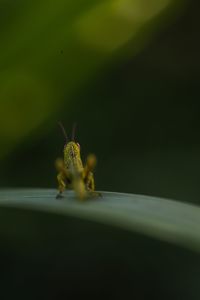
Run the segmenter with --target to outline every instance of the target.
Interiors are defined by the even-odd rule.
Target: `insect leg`
[[[62,198],[62,194],[64,191],[66,186],[65,181],[65,177],[63,173],[61,171],[57,176],[58,184],[58,188],[59,192],[56,197],[57,198]]]
[[[100,193],[96,191],[95,192],[95,187],[94,176],[92,172],[91,171],[85,179],[85,183],[87,192],[88,192],[88,196],[89,198],[98,197],[102,196],[101,193]]]

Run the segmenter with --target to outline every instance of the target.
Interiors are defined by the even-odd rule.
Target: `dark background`
[[[199,12],[200,6],[199,1],[191,0],[187,2],[172,2],[169,8],[147,21],[143,19],[136,35],[132,35],[128,40],[106,51],[101,49],[102,43],[112,44],[112,34],[108,35],[109,43],[106,39],[107,29],[118,37],[119,29],[124,27],[123,35],[130,27],[119,23],[111,18],[106,22],[99,12],[100,26],[94,24],[95,35],[91,35],[91,43],[97,38],[97,49],[77,41],[71,20],[77,20],[82,14],[93,13],[96,19],[99,2],[85,1],[78,1],[77,6],[71,1],[64,5],[62,0],[58,0],[58,7],[54,7],[53,3],[44,1],[27,2],[20,0],[14,2],[0,0],[1,21],[0,80],[1,125],[0,134],[1,139],[0,162],[0,186],[5,187],[45,187],[56,188],[56,173],[54,169],[54,159],[62,154],[64,139],[56,121],[62,120],[69,135],[74,121],[78,122],[77,139],[81,146],[83,160],[90,151],[98,156],[98,164],[95,175],[97,189],[102,190],[137,193],[166,197],[196,203],[200,203],[200,140],[199,95],[200,46],[199,35],[200,23]],[[94,30],[90,23],[89,30]],[[102,13],[104,17],[105,8]]]

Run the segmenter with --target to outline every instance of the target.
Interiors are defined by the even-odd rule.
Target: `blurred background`
[[[62,121],[69,136],[74,120],[78,124],[76,137],[81,146],[83,161],[88,153],[94,152],[98,158],[98,164],[95,175],[97,189],[103,190],[146,194],[196,203],[200,203],[200,135],[199,100],[200,42],[199,37],[200,21],[199,14],[200,4],[198,0],[181,1],[175,0],[67,0],[37,0],[33,1],[21,0],[0,0],[0,166],[0,187],[42,187],[57,188],[54,160],[62,155],[64,139],[57,122]]]

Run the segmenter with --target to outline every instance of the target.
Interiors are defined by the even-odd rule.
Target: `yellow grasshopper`
[[[65,189],[73,189],[78,199],[83,200],[89,197],[100,196],[100,193],[95,191],[95,187],[93,171],[96,165],[96,156],[93,154],[88,155],[85,165],[83,166],[80,153],[80,145],[75,140],[75,131],[76,125],[74,124],[72,131],[72,136],[70,141],[62,124],[59,121],[59,124],[63,132],[66,142],[64,146],[64,159],[58,158],[55,163],[55,166],[58,172],[57,178],[58,182],[58,188],[59,192],[56,197],[57,199],[63,197],[63,193]]]

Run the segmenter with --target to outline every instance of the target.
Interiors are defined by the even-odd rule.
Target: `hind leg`
[[[100,193],[96,191],[95,190],[95,186],[93,173],[91,172],[90,172],[85,180],[86,188],[88,195],[89,198],[101,197],[102,196],[101,193]]]
[[[62,198],[63,197],[62,193],[64,192],[66,186],[65,181],[65,177],[63,173],[61,171],[57,176],[58,184],[58,188],[59,192],[56,197],[58,199]]]

